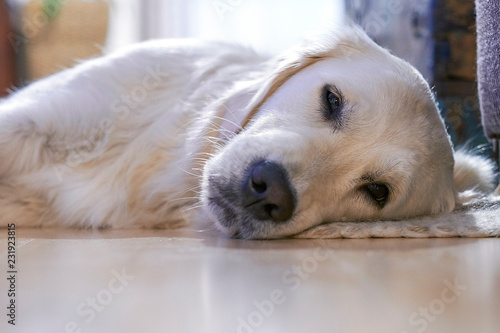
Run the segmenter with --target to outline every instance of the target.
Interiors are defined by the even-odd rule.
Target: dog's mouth
[[[217,226],[224,232],[232,237],[241,238],[263,238],[274,237],[278,230],[283,229],[293,218],[297,204],[297,197],[296,192],[291,182],[287,171],[281,164],[267,160],[259,160],[249,166],[242,177],[232,177],[228,179],[221,176],[209,176],[206,200],[210,212],[215,216]]]

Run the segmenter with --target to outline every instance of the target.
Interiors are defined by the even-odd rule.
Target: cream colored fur
[[[111,55],[89,61],[35,83],[0,102],[0,221],[3,226],[13,222],[20,226],[143,227],[175,227],[181,225],[214,225],[226,233],[248,238],[272,238],[291,235],[325,222],[394,219],[451,212],[466,199],[458,193],[474,189],[473,198],[491,191],[492,165],[479,158],[457,153],[455,168],[451,145],[428,85],[413,67],[376,45],[358,28],[348,26],[305,43],[274,59],[265,59],[250,50],[238,46],[189,40],[162,40],[147,42]],[[238,190],[249,164],[259,158],[278,162],[285,167],[297,194],[298,202],[293,217],[287,222],[253,221],[238,204]],[[320,113],[321,91],[325,84],[334,85],[346,96],[342,127],[325,121]],[[387,205],[380,209],[360,189],[368,181],[390,184],[390,195]],[[228,192],[234,200],[225,211],[211,200],[219,196],[225,200]]]

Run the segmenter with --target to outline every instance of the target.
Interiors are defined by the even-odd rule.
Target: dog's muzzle
[[[240,191],[243,209],[257,220],[266,221],[282,222],[291,218],[295,209],[296,203],[296,199],[295,192],[289,181],[287,172],[284,167],[276,163],[264,160],[253,164],[245,177]]]

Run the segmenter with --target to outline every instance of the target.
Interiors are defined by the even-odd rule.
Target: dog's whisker
[[[195,177],[199,177],[200,176],[196,174],[184,169],[179,167],[178,169],[186,173],[187,174],[188,174]]]
[[[182,191],[176,193],[177,196],[179,196],[179,198],[171,199],[167,202],[172,202],[180,200],[197,198],[198,199],[201,192],[200,187],[201,189],[201,185],[195,185]],[[190,193],[189,192],[193,193],[197,196],[193,197],[180,197],[186,193]]]
[[[190,207],[187,206],[182,209],[184,212],[188,212],[193,210],[198,209],[204,206],[202,204],[198,204],[200,205],[197,205]]]
[[[225,130],[221,130],[219,133],[224,135],[225,137],[223,138],[214,136],[210,136],[208,135],[203,137],[202,139],[209,138],[213,138],[211,139],[221,142],[219,143],[224,144],[228,141],[226,140],[233,138],[230,136],[226,135],[226,133],[232,133],[232,132]]]
[[[239,130],[244,129],[239,124],[224,117],[216,116],[212,117],[215,119],[218,119],[229,123],[230,124],[235,126],[237,130]],[[227,129],[223,128],[221,129],[229,132],[233,133],[235,133]],[[227,110],[227,107],[226,108]]]
[[[168,204],[172,204],[172,203],[180,201],[193,200],[199,200],[199,197],[195,196],[194,197],[184,196],[186,197],[182,197],[173,199],[167,201]]]

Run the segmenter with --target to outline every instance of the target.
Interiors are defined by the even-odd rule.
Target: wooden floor
[[[500,332],[500,239],[401,239],[248,241],[227,239],[211,232],[177,231],[92,231],[45,229],[17,230],[16,268],[16,327],[7,324],[9,277],[7,265],[7,230],[0,228],[0,245],[3,276],[0,280],[1,327],[0,332],[52,333],[69,332],[180,332],[245,332],[312,332],[316,333],[347,332]]]

